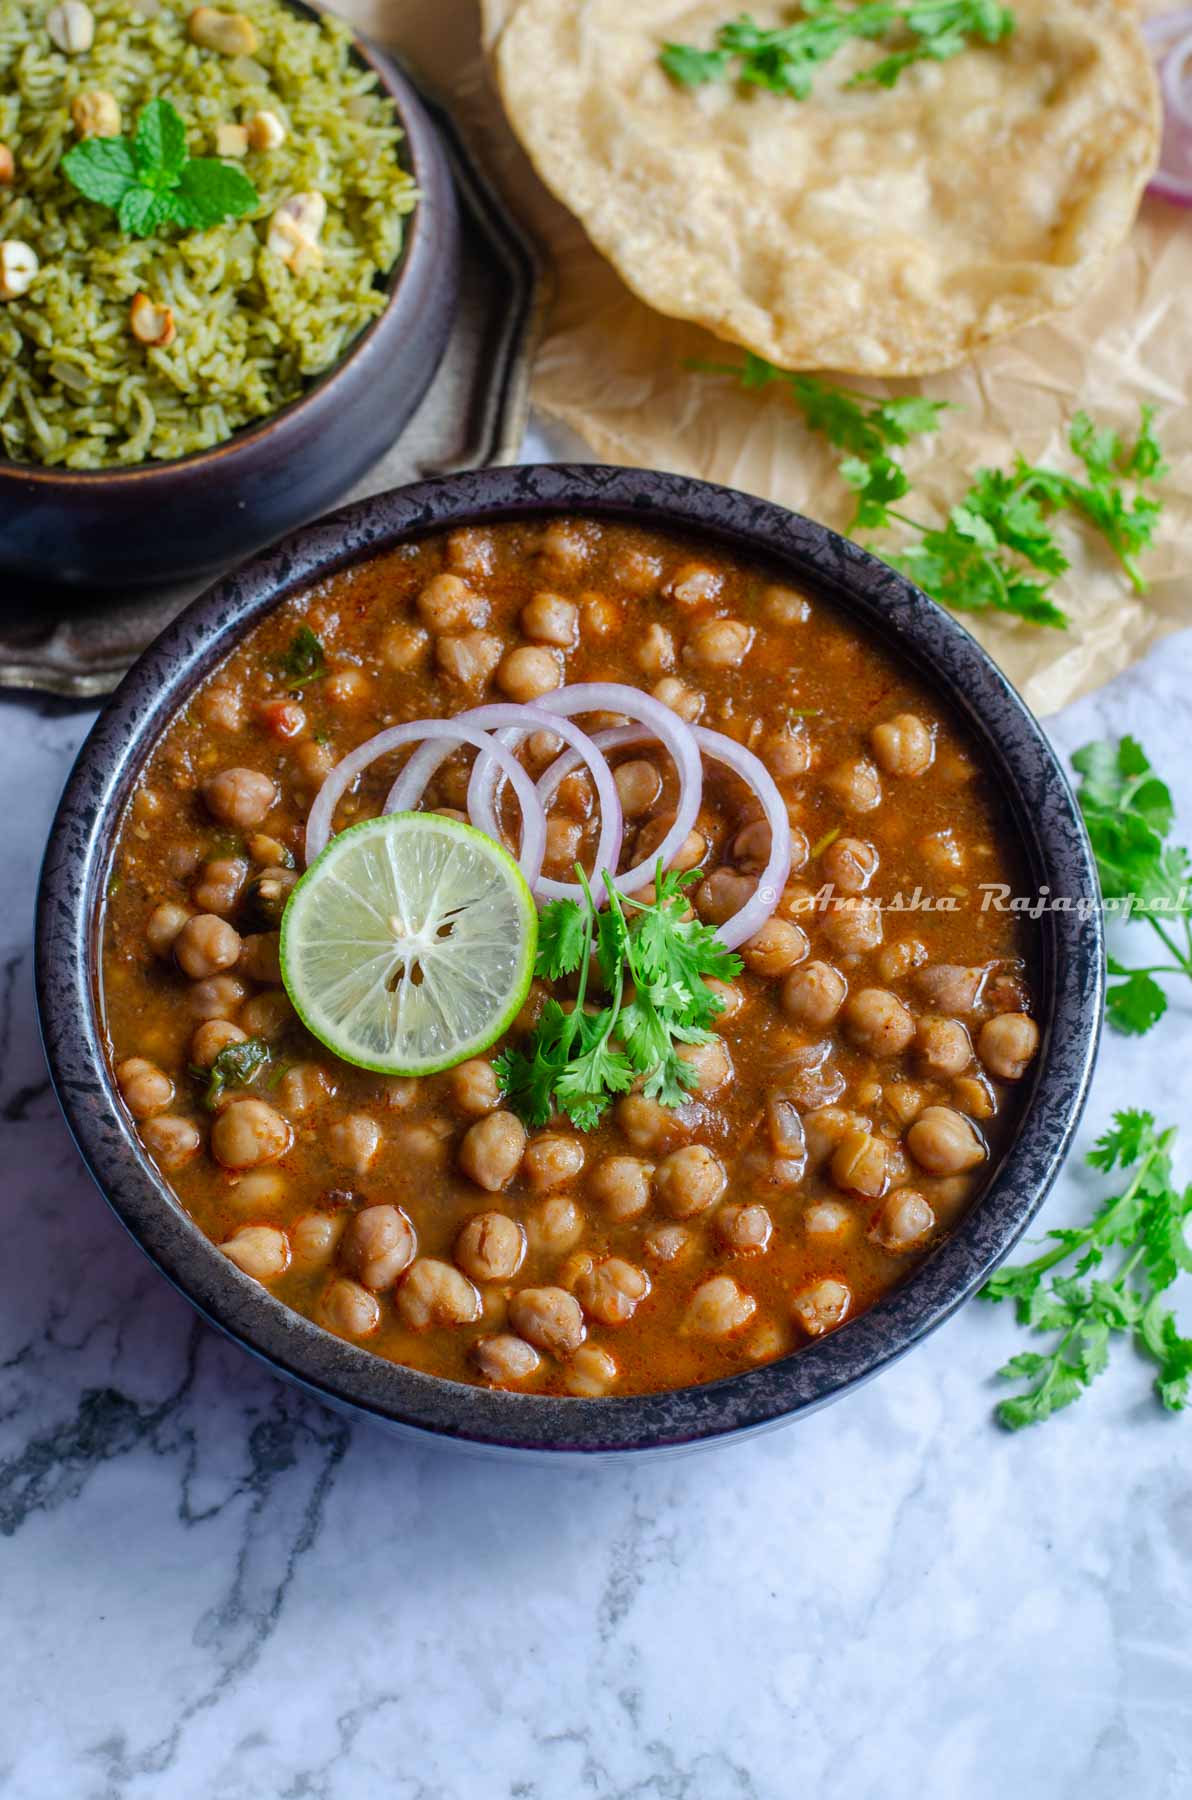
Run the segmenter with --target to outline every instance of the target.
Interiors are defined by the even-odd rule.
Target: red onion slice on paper
[[[1148,185],[1148,191],[1177,204],[1192,206],[1192,8],[1143,20],[1140,27],[1157,65],[1164,104],[1164,117],[1159,167]]]
[[[459,720],[422,720],[388,728],[348,753],[329,773],[319,791],[308,817],[305,845],[306,860],[308,868],[330,840],[335,808],[357,776],[383,755],[409,744],[437,741],[446,743],[449,750],[464,741],[492,757],[512,782],[521,810],[522,830],[518,864],[525,879],[532,888],[539,879],[545,847],[546,817],[532,780],[517,759],[484,732]]]

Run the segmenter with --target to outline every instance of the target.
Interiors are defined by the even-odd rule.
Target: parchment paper
[[[1142,400],[1159,404],[1161,436],[1172,468],[1160,490],[1166,509],[1156,547],[1145,560],[1151,591],[1137,599],[1107,552],[1081,527],[1059,527],[1073,564],[1059,596],[1073,623],[1067,634],[966,618],[1036,711],[1054,711],[1124,669],[1161,636],[1192,620],[1192,212],[1150,200],[1104,284],[1079,308],[1004,341],[952,374],[915,383],[865,384],[875,392],[924,391],[958,405],[937,437],[907,455],[920,515],[958,500],[975,467],[1008,463],[1014,452],[1067,466],[1066,423],[1079,408],[1130,432]],[[448,101],[466,136],[519,218],[536,235],[555,269],[555,301],[534,369],[532,399],[543,412],[573,428],[602,459],[696,474],[772,498],[839,527],[849,516],[849,498],[835,472],[835,455],[809,432],[777,391],[746,395],[730,383],[687,372],[685,358],[738,356],[704,332],[656,315],[635,299],[534,175],[504,119],[484,63],[479,11],[473,0],[340,0],[340,7],[367,33],[395,49]],[[498,22],[510,0],[489,0],[489,28]]]

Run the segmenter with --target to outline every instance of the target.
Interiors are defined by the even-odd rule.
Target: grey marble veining
[[[1124,1793],[1183,1800],[1192,1790],[1192,1421],[1165,1419],[1150,1402],[1148,1369],[1124,1355],[1073,1413],[1012,1440],[991,1425],[992,1371],[1017,1343],[1008,1317],[974,1304],[876,1383],[789,1431],[669,1463],[571,1472],[500,1466],[403,1446],[305,1401],[206,1329],[143,1260],[84,1177],[46,1084],[32,1011],[29,936],[36,868],[54,802],[90,716],[13,700],[0,707],[0,747],[8,814],[0,879],[0,1612],[5,1650],[0,1699],[0,1794],[7,1800],[372,1800],[780,1800],[805,1790],[872,1800],[1106,1800]],[[1052,725],[1065,751],[1103,731],[1135,730],[1176,787],[1186,837],[1192,841],[1192,633]],[[1179,995],[1160,1035],[1139,1044],[1108,1038],[1080,1143],[1086,1149],[1114,1106],[1140,1104],[1181,1123],[1189,1088],[1192,1007]],[[1081,1218],[1100,1185],[1073,1163],[1043,1215],[1045,1225]],[[1192,1130],[1179,1167],[1192,1180]]]

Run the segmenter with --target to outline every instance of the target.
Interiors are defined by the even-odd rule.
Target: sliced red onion
[[[353,750],[331,770],[321,787],[308,817],[305,853],[308,868],[329,841],[336,806],[358,775],[380,757],[407,744],[445,740],[449,749],[463,741],[488,754],[511,780],[521,809],[522,827],[519,866],[528,884],[533,887],[540,875],[545,846],[546,817],[530,777],[516,758],[481,730],[457,720],[419,720],[386,729]]]
[[[735,948],[753,936],[775,911],[790,871],[791,831],[785,803],[769,772],[754,754],[728,736],[697,726],[689,728],[702,755],[729,766],[758,797],[771,832],[771,854],[748,903],[717,929],[717,935],[728,948]],[[593,742],[603,751],[636,746],[649,740],[652,734],[636,724],[593,733]],[[558,783],[576,765],[573,757],[566,753],[547,769],[537,787],[545,806]],[[623,884],[646,872],[635,884],[639,888],[653,877],[662,845],[651,859],[615,882],[619,891],[634,892]],[[664,868],[670,859],[664,854]]]
[[[473,709],[446,723],[454,725],[462,721],[477,729],[503,728],[495,741],[511,750],[533,730],[549,730],[565,740],[590,769],[600,806],[601,826],[593,864],[593,885],[597,887],[603,867],[615,874],[620,851],[623,823],[618,793],[609,766],[590,736],[568,719],[553,715],[534,705],[499,703]],[[452,745],[438,740],[423,745],[409,760],[391,790],[384,807],[386,813],[415,807],[433,773],[451,751]],[[502,835],[493,804],[496,770],[482,752],[475,760],[468,791],[468,813],[475,826],[499,843]],[[577,882],[563,883],[540,876],[533,885],[541,897],[582,900],[583,893]]]
[[[628,685],[615,683],[587,683],[571,685],[540,697],[535,705],[559,717],[601,712],[621,714],[647,728],[647,734],[661,741],[675,764],[679,785],[675,821],[651,858],[615,878],[614,884],[619,893],[629,894],[649,883],[659,855],[666,866],[678,851],[694,825],[702,802],[702,767],[694,730],[664,704]],[[573,758],[564,769],[557,760],[539,781],[538,792],[544,806],[565,774],[576,766]],[[592,743],[602,749],[608,741],[609,732],[593,733]],[[632,726],[609,728],[616,731],[632,731]]]
[[[1159,167],[1148,185],[1149,191],[1178,204],[1192,207],[1192,84],[1186,79],[1189,61],[1192,57],[1192,9],[1182,10],[1142,21],[1141,29],[1158,67],[1164,104],[1164,118]]]

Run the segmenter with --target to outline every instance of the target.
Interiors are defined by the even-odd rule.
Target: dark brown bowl
[[[389,277],[386,309],[355,339],[344,357],[296,400],[213,448],[177,459],[111,470],[77,471],[0,459],[0,566],[9,577],[106,589],[212,575],[335,504],[396,439],[424,396],[446,346],[459,291],[459,220],[448,157],[414,88],[393,63],[357,40],[356,52],[393,98],[405,137],[401,154],[422,195],[408,218],[401,255]],[[320,9],[292,0],[296,10],[314,14]]]
[[[117,821],[160,734],[214,667],[270,609],[346,567],[429,531],[506,518],[574,513],[674,529],[765,560],[785,579],[820,596],[914,668],[956,710],[1003,791],[1031,883],[1058,896],[1096,896],[1098,888],[1082,821],[1063,770],[1038,724],[983,650],[959,624],[887,565],[816,523],[740,492],[673,475],[582,465],[486,470],[420,484],[364,501],[304,530],[208,590],[144,654],[104,711],[79,755],[51,831],[39,893],[36,956],[39,1013],[50,1071],[69,1125],[98,1185],[137,1243],[205,1316],[276,1371],[329,1401],[393,1427],[440,1441],[548,1457],[670,1450],[763,1429],[832,1401],[893,1362],[955,1311],[1010,1249],[1042,1204],[1072,1139],[1087,1091],[1102,1017],[1104,950],[1099,912],[1047,911],[1039,920],[1041,1044],[1016,1134],[985,1190],[947,1238],[896,1291],[831,1335],[765,1367],[674,1392],[595,1400],[491,1391],[421,1374],[326,1333],[237,1270],[191,1221],[143,1151],[115,1088],[104,1050],[96,949]]]

